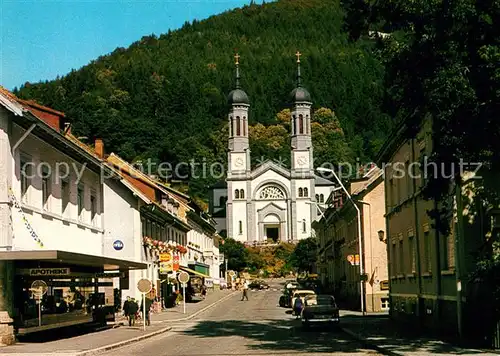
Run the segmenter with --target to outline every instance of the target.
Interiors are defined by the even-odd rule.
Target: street
[[[207,355],[256,355],[260,354],[303,355],[319,355],[332,354],[359,355],[363,354],[380,355],[375,351],[364,349],[362,345],[341,331],[315,330],[302,330],[299,322],[286,313],[287,309],[278,307],[279,291],[272,289],[268,291],[250,291],[249,296],[250,301],[241,301],[241,294],[237,293],[224,302],[220,303],[189,321],[171,323],[173,328],[170,332],[102,354],[108,356],[140,355],[169,355],[184,356]],[[282,286],[276,283],[270,287],[281,290]]]

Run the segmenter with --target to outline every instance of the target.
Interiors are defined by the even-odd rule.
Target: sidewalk
[[[499,355],[496,353],[473,349],[464,349],[436,339],[412,335],[410,331],[403,330],[392,324],[387,314],[368,314],[364,316],[359,312],[341,310],[341,326],[344,331],[354,337],[364,342],[369,346],[386,355],[402,355],[417,356],[447,354],[448,355],[481,355],[488,356]]]
[[[37,356],[53,354],[68,356],[83,356],[96,355],[105,351],[119,347],[164,333],[170,330],[173,326],[169,323],[188,318],[192,318],[216,304],[223,298],[228,298],[232,291],[215,291],[208,294],[206,299],[197,303],[186,303],[186,314],[183,314],[182,304],[176,307],[152,316],[151,326],[146,327],[146,331],[143,330],[142,324],[138,324],[134,327],[129,327],[127,324],[102,331],[91,332],[81,335],[59,340],[44,342],[30,342],[20,343],[10,346],[0,347],[0,354]]]

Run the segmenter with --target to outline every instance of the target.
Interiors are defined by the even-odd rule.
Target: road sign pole
[[[146,328],[146,302],[145,298],[146,294],[144,292],[143,294],[143,329],[145,332]]]
[[[42,321],[41,317],[42,319],[41,306],[41,297],[38,297],[39,317],[39,324],[40,328],[42,325]]]
[[[186,284],[184,283],[182,284],[183,290],[183,297],[184,295],[183,302],[183,312],[185,315],[186,311]]]

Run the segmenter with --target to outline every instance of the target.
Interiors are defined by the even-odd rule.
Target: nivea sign
[[[118,251],[123,249],[124,245],[122,241],[120,240],[115,240],[113,244],[113,248]]]

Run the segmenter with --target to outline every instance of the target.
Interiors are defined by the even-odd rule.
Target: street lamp
[[[361,310],[363,315],[365,315],[364,300],[364,275],[363,252],[363,248],[361,230],[361,213],[359,208],[352,198],[350,194],[344,186],[339,178],[335,172],[331,169],[323,167],[319,167],[315,170],[322,172],[331,173],[335,178],[344,192],[355,208],[357,212],[358,237],[359,249],[359,255],[360,277],[360,294]]]

